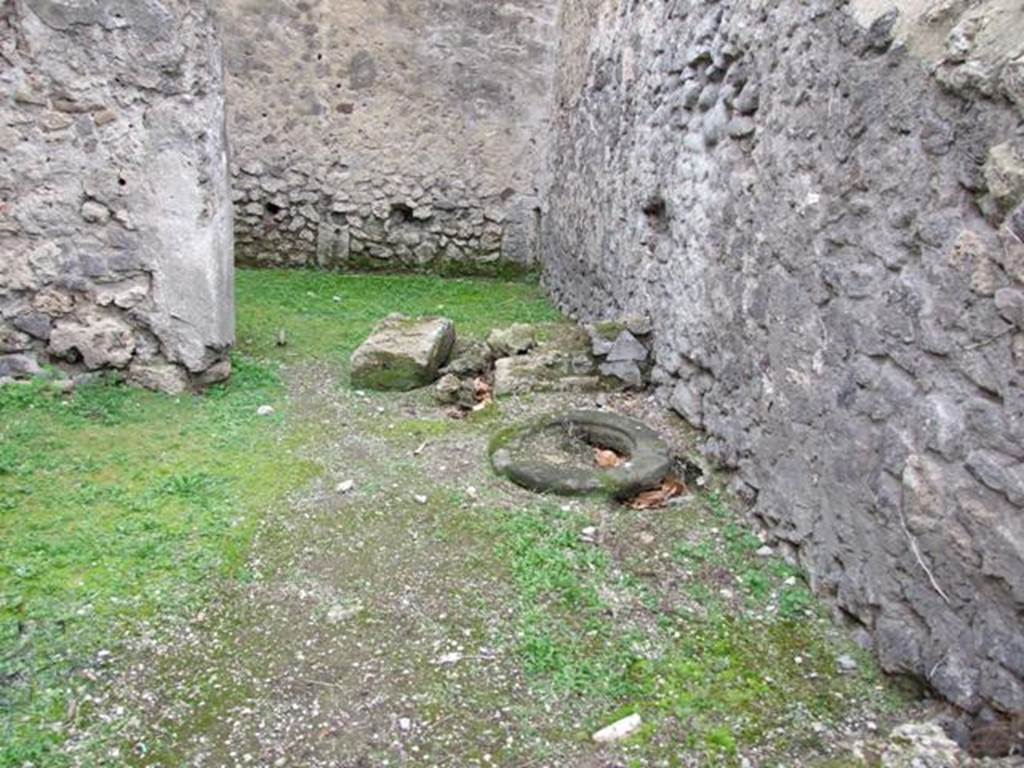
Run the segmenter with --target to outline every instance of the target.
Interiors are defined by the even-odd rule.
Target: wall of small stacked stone
[[[218,0],[226,48],[238,260],[242,264],[320,266],[334,269],[425,270],[455,273],[501,273],[529,270],[537,263],[557,5],[556,0],[516,0],[499,4],[417,0],[334,2],[327,0]]]

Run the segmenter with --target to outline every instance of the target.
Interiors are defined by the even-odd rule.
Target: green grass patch
[[[608,578],[609,558],[603,550],[580,542],[579,531],[588,524],[582,515],[552,504],[519,512],[505,512],[499,525],[499,556],[508,564],[518,591],[519,617],[516,629],[517,651],[527,674],[543,689],[554,695],[566,694],[606,703],[620,700],[638,692],[632,672],[637,659],[629,641],[605,616],[607,608],[597,588]]]
[[[232,576],[244,561],[254,528],[265,506],[314,475],[317,467],[290,457],[301,436],[276,421],[256,416],[258,405],[271,402],[281,406],[282,387],[268,367],[238,355],[234,380],[203,397],[170,398],[105,382],[85,386],[69,397],[44,384],[0,389],[0,615],[0,673],[5,683],[0,690],[0,765],[61,764],[51,750],[61,742],[67,709],[84,679],[77,673],[94,665],[99,650],[115,650],[119,639],[141,620],[159,620],[187,612],[208,596],[214,578]]]
[[[561,319],[534,281],[503,282],[496,280],[447,278],[435,276],[354,275],[304,271],[296,272],[241,270],[237,273],[238,292],[246,298],[240,322],[239,338],[245,348],[263,357],[288,361],[317,359],[346,364],[350,355],[382,318],[395,311],[412,316],[442,315],[453,319],[459,336],[482,338],[492,329],[518,322],[541,322]],[[284,347],[276,346],[281,329],[289,343]]]
[[[646,726],[626,745],[648,764],[682,765],[682,753],[709,766],[736,766],[745,750],[756,748],[785,760],[788,752],[814,749],[813,723],[832,724],[864,706],[876,712],[895,711],[906,699],[884,684],[875,664],[834,629],[795,568],[778,559],[756,556],[760,544],[719,496],[709,493],[692,509],[679,511],[679,527],[693,535],[669,547],[674,581],[680,581],[679,594],[700,610],[675,610],[661,585],[644,582],[649,567],[645,558],[614,562],[606,550],[580,540],[580,531],[591,524],[589,516],[571,506],[540,505],[523,511],[499,513],[497,553],[509,569],[517,594],[517,623],[514,646],[536,695],[550,707],[565,708],[561,720],[582,720],[586,730],[574,734],[577,739],[634,711],[642,714]],[[835,660],[845,653],[862,660],[859,673],[840,675]]]
[[[61,766],[69,705],[89,690],[84,671],[95,666],[102,650],[112,651],[142,623],[167,627],[199,610],[227,579],[246,579],[245,563],[256,528],[269,510],[321,471],[318,465],[298,458],[302,447],[316,439],[318,424],[302,420],[289,403],[279,366],[324,362],[341,367],[377,321],[389,313],[444,314],[455,320],[462,335],[481,337],[495,325],[557,318],[535,283],[412,277],[337,275],[299,271],[240,271],[237,276],[239,345],[231,381],[200,396],[169,397],[130,389],[111,381],[84,386],[68,396],[46,382],[0,388],[0,766]],[[412,442],[440,436],[450,429],[444,421],[408,420],[395,427]],[[257,408],[268,403],[276,408],[273,417],[258,417]],[[88,707],[78,707],[79,726],[88,722]],[[288,345],[277,346],[281,329]]]

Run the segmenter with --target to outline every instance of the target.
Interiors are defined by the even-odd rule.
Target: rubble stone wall
[[[0,379],[36,374],[44,364],[55,364],[73,372],[120,368],[138,384],[172,392],[227,376],[226,350],[233,341],[232,234],[220,48],[208,8],[191,0],[8,0],[0,5],[0,260]]]
[[[226,46],[238,256],[242,263],[262,265],[315,265],[332,268],[498,273],[530,269],[538,260],[538,215],[549,113],[557,0],[512,0],[500,3],[453,0],[217,0]]]
[[[816,588],[873,644],[887,670],[914,674],[966,710],[1024,711],[1024,68],[1024,5],[1010,0],[911,2],[816,0],[565,0],[562,12],[550,197],[546,201],[543,236],[545,283],[563,308],[589,320],[646,312],[656,327],[656,382],[677,411],[708,432],[707,455],[738,472],[735,489],[752,499],[756,516],[804,563]]]

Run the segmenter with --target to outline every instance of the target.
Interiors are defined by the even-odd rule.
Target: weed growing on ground
[[[515,648],[538,696],[595,729],[636,711],[647,723],[625,750],[638,756],[637,766],[661,755],[665,765],[681,765],[682,751],[708,765],[736,766],[741,752],[755,748],[784,759],[787,751],[813,748],[816,728],[831,727],[867,707],[877,712],[893,711],[905,701],[882,685],[875,664],[835,631],[814,600],[798,569],[778,557],[758,555],[760,543],[719,495],[711,491],[692,503],[660,512],[665,530],[687,530],[687,537],[667,545],[668,568],[652,577],[652,553],[633,558],[621,551],[619,561],[579,536],[591,519],[575,505],[541,505],[500,515],[498,550],[516,586],[518,606]],[[844,653],[861,659],[860,672],[841,675],[835,660]],[[614,537],[627,539],[636,513],[621,511]],[[663,584],[679,581],[674,595]]]
[[[509,282],[424,276],[351,275],[316,272],[293,272],[242,270],[237,273],[238,294],[246,299],[240,309],[246,313],[239,334],[244,347],[258,356],[290,362],[319,359],[347,365],[348,358],[376,324],[390,313],[399,312],[410,316],[443,315],[454,320],[459,336],[481,338],[494,328],[518,322],[540,322],[560,319],[534,281]],[[280,330],[285,330],[286,347],[276,346]]]
[[[867,657],[840,637],[821,613],[798,569],[777,557],[764,557],[737,510],[713,489],[667,509],[638,512],[596,501],[531,501],[509,505],[505,494],[478,482],[472,493],[453,474],[418,470],[417,448],[428,442],[464,450],[501,425],[501,409],[495,406],[461,421],[424,417],[413,395],[384,417],[394,395],[358,395],[336,389],[351,352],[377,321],[390,312],[449,315],[465,336],[482,337],[492,326],[556,318],[533,283],[244,271],[238,275],[240,340],[232,381],[201,396],[170,398],[103,383],[82,387],[69,397],[47,382],[0,389],[0,764],[61,766],[60,747],[72,719],[88,730],[90,679],[116,663],[119,642],[144,626],[159,628],[194,617],[227,583],[244,584],[255,578],[246,565],[256,527],[270,515],[294,523],[285,495],[312,484],[322,467],[310,457],[340,424],[315,411],[322,406],[343,408],[342,427],[388,443],[387,467],[361,466],[360,483],[328,523],[334,536],[374,533],[372,541],[405,542],[411,532],[438,549],[459,551],[469,572],[494,576],[505,611],[494,612],[489,593],[444,598],[477,602],[464,643],[508,643],[503,656],[528,683],[530,696],[507,703],[505,690],[494,691],[495,702],[522,708],[521,734],[540,758],[584,751],[590,732],[634,711],[642,714],[646,726],[622,748],[625,764],[733,766],[752,751],[781,765],[818,748],[815,727],[900,704]],[[203,735],[252,692],[243,686],[211,694],[187,728]],[[302,409],[288,398],[288,378],[331,368],[330,387],[308,386],[314,405]],[[280,525],[261,534],[263,554],[300,545],[293,529]],[[857,674],[838,674],[836,657],[851,654],[861,663]],[[352,574],[377,565],[369,547],[352,562]],[[358,620],[386,633],[393,628],[369,610]],[[608,537],[598,543],[580,533],[598,522]],[[443,688],[448,672],[429,665],[427,677]],[[271,418],[256,415],[264,403],[276,408]],[[517,405],[526,408],[538,399],[524,396]]]
[[[313,475],[315,466],[286,459],[296,439],[275,422],[256,416],[257,406],[280,399],[283,389],[271,369],[244,356],[236,356],[234,381],[204,397],[169,398],[103,381],[81,387],[71,396],[46,383],[0,388],[0,649],[2,735],[0,765],[59,764],[51,749],[62,740],[69,711],[88,718],[88,709],[77,704],[87,688],[82,675],[116,651],[118,638],[140,622],[182,616],[208,598],[212,577],[230,577],[244,560],[248,543],[263,506]]]
[[[315,437],[316,425],[298,422],[288,403],[280,366],[322,362],[344,368],[349,355],[377,321],[392,312],[449,315],[464,335],[481,336],[497,324],[557,318],[535,283],[412,277],[335,275],[314,272],[244,271],[238,273],[239,346],[231,381],[200,396],[169,397],[130,389],[110,380],[84,385],[68,396],[49,380],[0,389],[0,766],[61,765],[57,749],[67,734],[69,711],[80,725],[89,718],[87,678],[115,656],[119,642],[143,624],[160,627],[187,617],[210,599],[224,579],[246,579],[245,562],[254,530],[268,510],[319,472],[318,465],[295,458],[300,447]],[[401,428],[417,441],[431,436],[432,425],[411,423]],[[258,406],[273,404],[275,416],[259,417]],[[277,345],[283,329],[287,345]]]

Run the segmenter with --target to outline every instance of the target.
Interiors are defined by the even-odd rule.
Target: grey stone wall
[[[563,10],[551,189],[543,235],[546,284],[563,308],[589,319],[646,311],[657,326],[657,378],[664,396],[691,422],[708,430],[708,456],[738,471],[735,489],[755,500],[754,513],[806,565],[816,588],[873,644],[887,670],[916,674],[964,709],[1024,710],[1024,60],[1024,7],[1018,2],[913,2],[796,0],[566,0]]]
[[[0,378],[31,375],[50,362],[72,371],[120,368],[136,383],[171,392],[227,376],[226,350],[233,340],[232,235],[223,111],[223,85],[219,46],[206,5],[188,0],[115,0],[111,1],[7,0],[0,5],[0,284]]]
[[[332,268],[407,269],[488,273],[527,269],[538,261],[537,217],[549,114],[557,0],[514,0],[498,3],[451,0],[353,0],[217,0],[225,37],[239,261],[250,264],[323,266]]]

